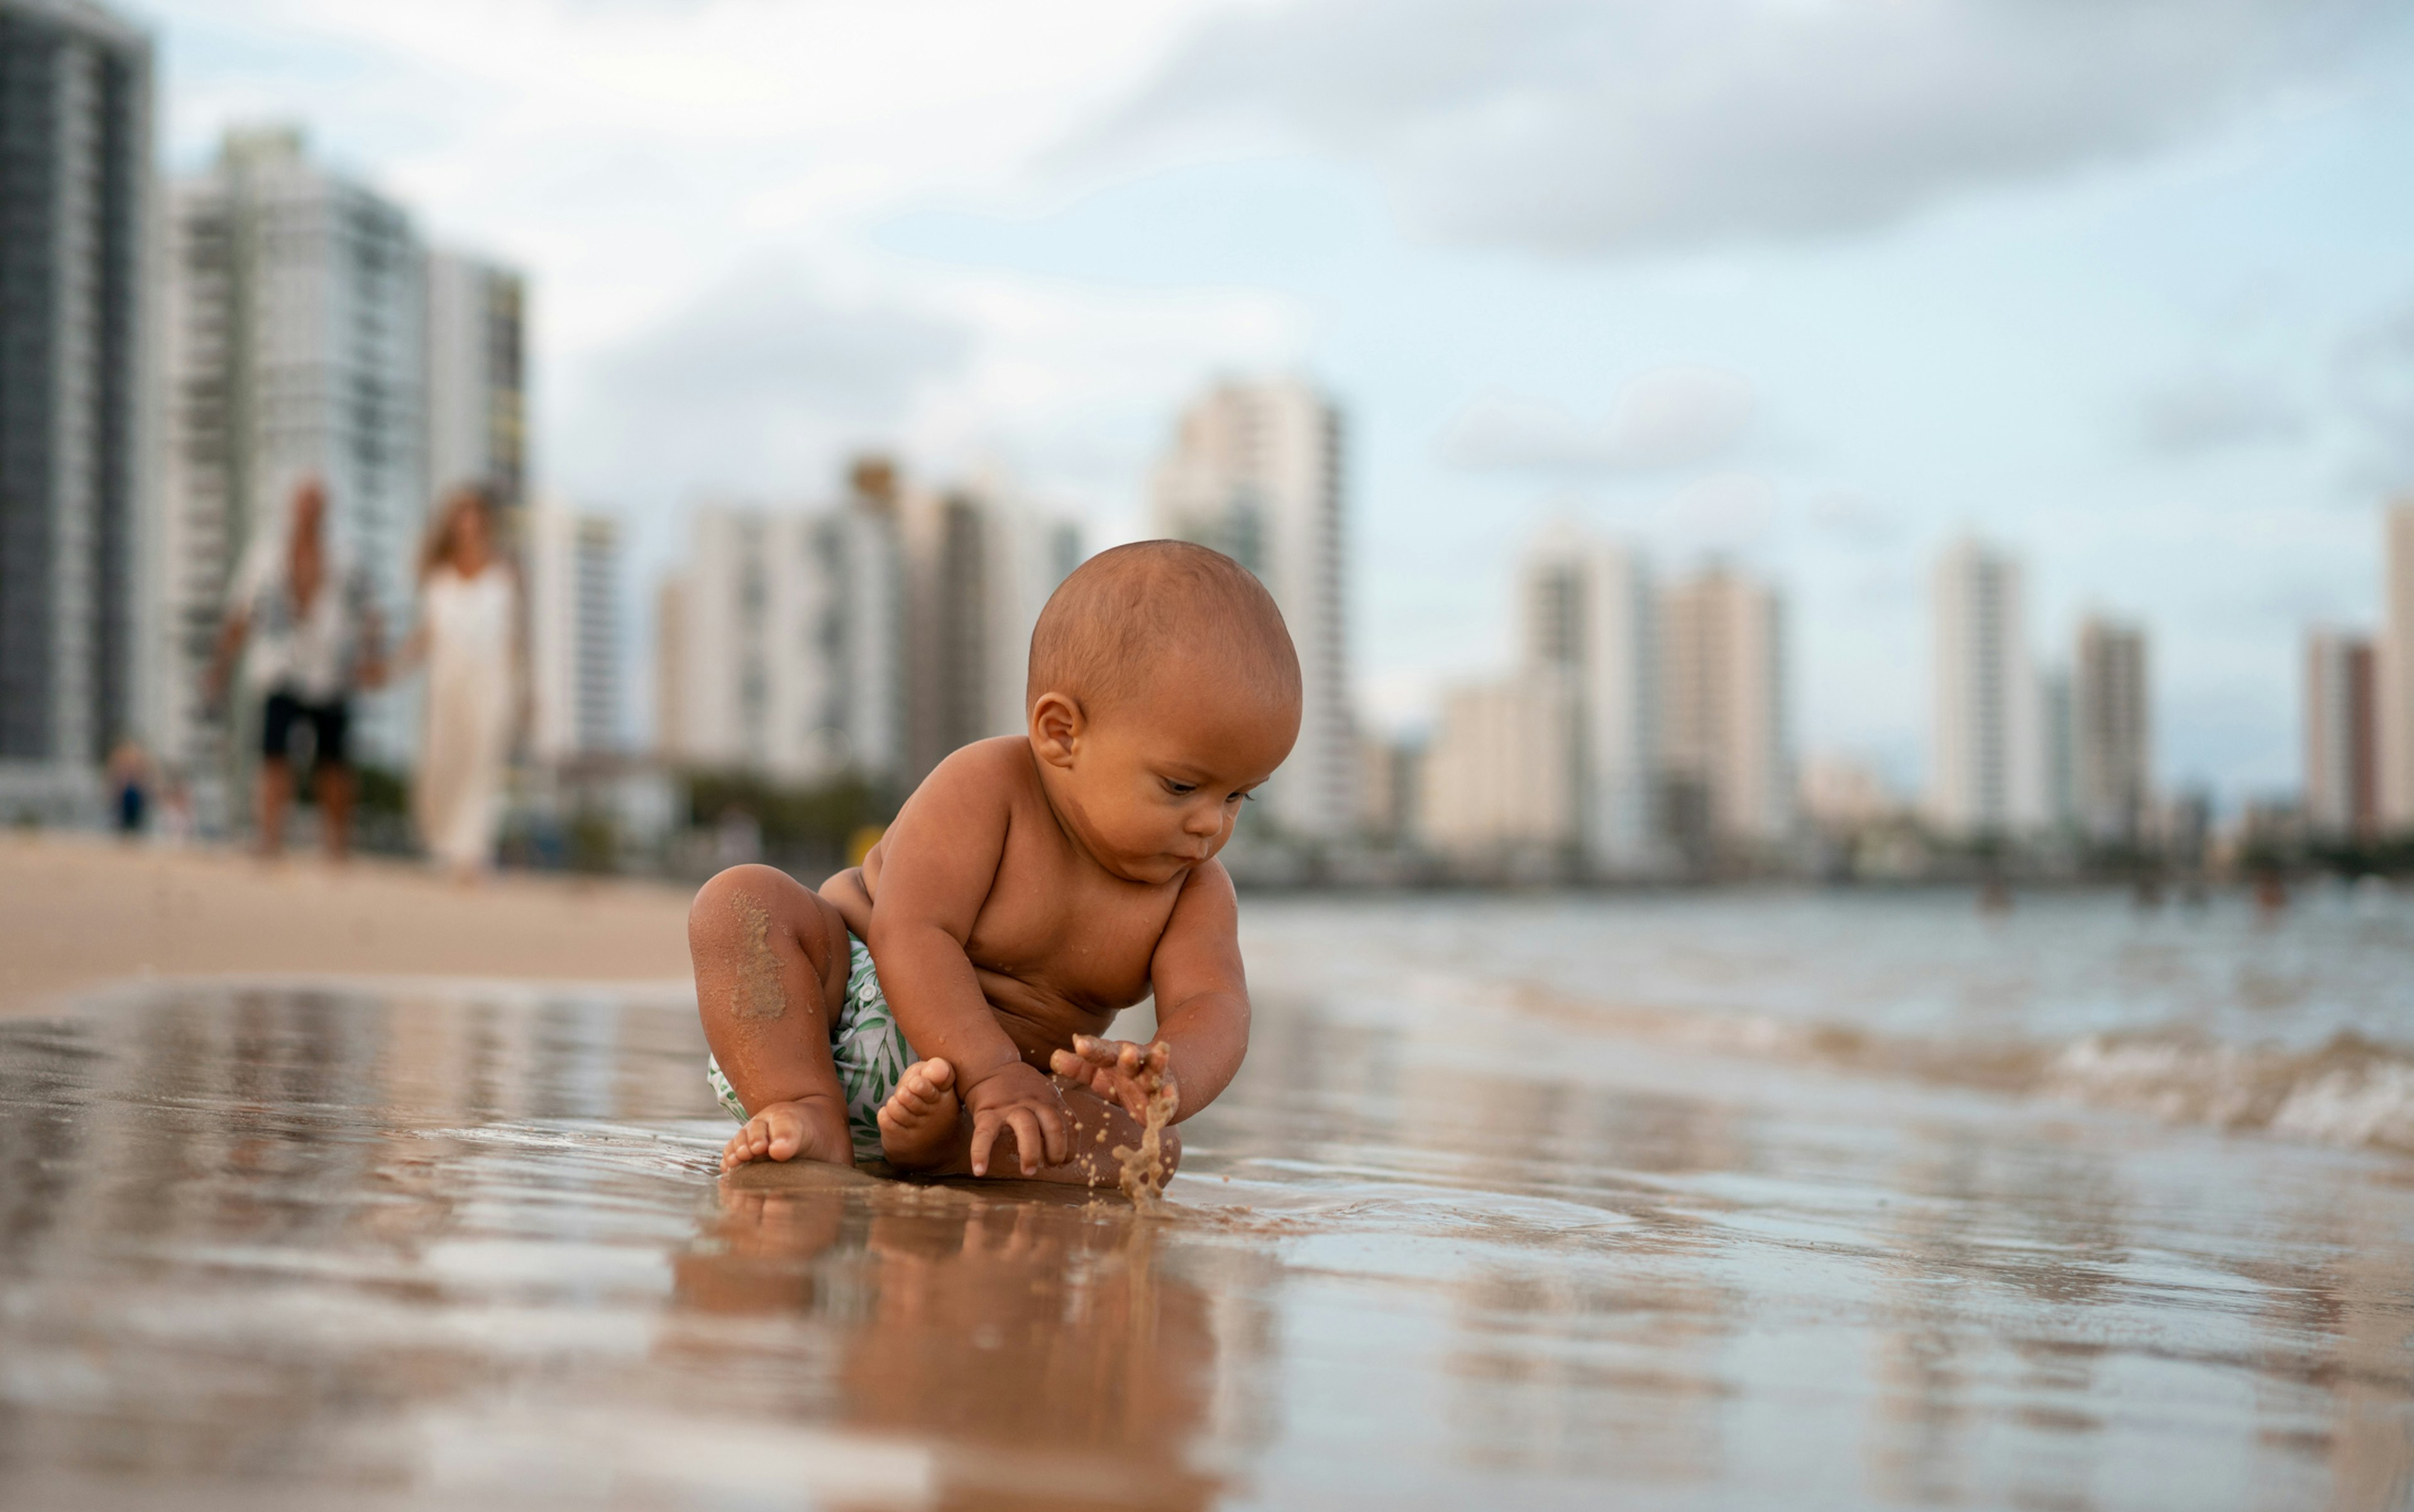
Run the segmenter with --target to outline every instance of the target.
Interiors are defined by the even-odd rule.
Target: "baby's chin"
[[[1160,853],[1142,857],[1120,858],[1110,863],[1110,869],[1125,880],[1148,884],[1161,884],[1182,876],[1204,862],[1184,856]]]

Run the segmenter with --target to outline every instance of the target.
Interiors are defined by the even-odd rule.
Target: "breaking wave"
[[[2350,1032],[2339,1034],[2318,1048],[2302,1052],[2215,1043],[2176,1033],[2090,1036],[2063,1048],[2046,1065],[2040,1090],[2089,1102],[2146,1112],[2165,1119],[2414,1153],[2414,1057]]]
[[[2017,1095],[2054,1098],[2144,1114],[2164,1120],[2414,1154],[2414,1053],[2348,1031],[2309,1050],[2234,1045],[2180,1028],[2094,1034],[2055,1046],[2012,1040],[1975,1042],[1890,1037],[1835,1024],[1805,1024],[1768,1016],[1616,1007],[1580,1002],[1548,989],[1526,986],[1512,992],[1519,1010],[1606,1031],[1706,1052],[1785,1059],[1859,1073],[1896,1076]]]

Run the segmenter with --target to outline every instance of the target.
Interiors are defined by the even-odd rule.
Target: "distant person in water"
[[[978,741],[952,754],[924,781],[863,861],[813,892],[767,866],[735,866],[706,884],[690,913],[691,943],[715,1091],[743,1126],[723,1149],[724,1169],[753,1160],[884,1159],[900,1170],[1011,1175],[1093,1185],[1114,1180],[1112,1146],[1135,1147],[1151,1105],[1170,1122],[1191,1116],[1219,1095],[1243,1063],[1250,1023],[1232,883],[1217,860],[1245,800],[1288,756],[1300,728],[1303,684],[1293,644],[1266,589],[1233,560],[1198,546],[1159,540],[1117,547],[1080,565],[1048,601],[1033,636],[1026,689],[1027,734]],[[1098,1039],[1119,1011],[1154,994],[1158,1029],[1149,1045]]]
[[[237,655],[249,644],[248,682],[263,696],[257,802],[260,849],[269,857],[281,853],[284,817],[294,792],[293,741],[306,731],[324,845],[331,859],[342,859],[348,847],[353,786],[349,749],[351,695],[377,673],[380,630],[368,582],[328,539],[325,487],[313,477],[298,484],[283,529],[261,532],[243,561],[206,681],[211,702],[225,696]]]
[[[499,826],[505,765],[520,724],[524,637],[517,571],[499,550],[498,512],[490,490],[475,485],[454,489],[440,507],[421,557],[419,623],[397,659],[398,671],[425,661],[429,678],[423,715],[423,748],[411,795],[414,818],[428,853],[461,881],[473,880],[491,863]]]

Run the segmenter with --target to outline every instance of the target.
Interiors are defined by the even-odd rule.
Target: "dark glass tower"
[[[140,523],[143,247],[150,176],[151,56],[146,36],[97,7],[76,0],[0,0],[0,775],[86,771],[136,725],[137,533]]]

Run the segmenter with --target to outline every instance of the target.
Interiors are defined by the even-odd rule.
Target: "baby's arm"
[[[975,1175],[987,1175],[990,1153],[1002,1133],[1011,1130],[1023,1175],[1066,1160],[1069,1147],[1061,1099],[1046,1075],[1024,1062],[983,996],[964,947],[1001,863],[1009,816],[1005,786],[981,769],[1003,756],[986,742],[951,755],[916,791],[884,837],[866,945],[873,954],[887,1000],[916,1055],[950,1063],[959,1093],[975,1120],[969,1156]]]
[[[1161,1085],[1173,1087],[1177,1100],[1170,1119],[1177,1122],[1213,1102],[1236,1074],[1246,1053],[1250,1010],[1237,934],[1237,901],[1230,879],[1219,862],[1211,861],[1192,871],[1152,958],[1151,976],[1158,1032],[1147,1049],[1126,1042],[1078,1036],[1073,1052],[1057,1051],[1051,1064],[1058,1073],[1086,1084],[1101,1097],[1144,1119],[1148,1097]]]

